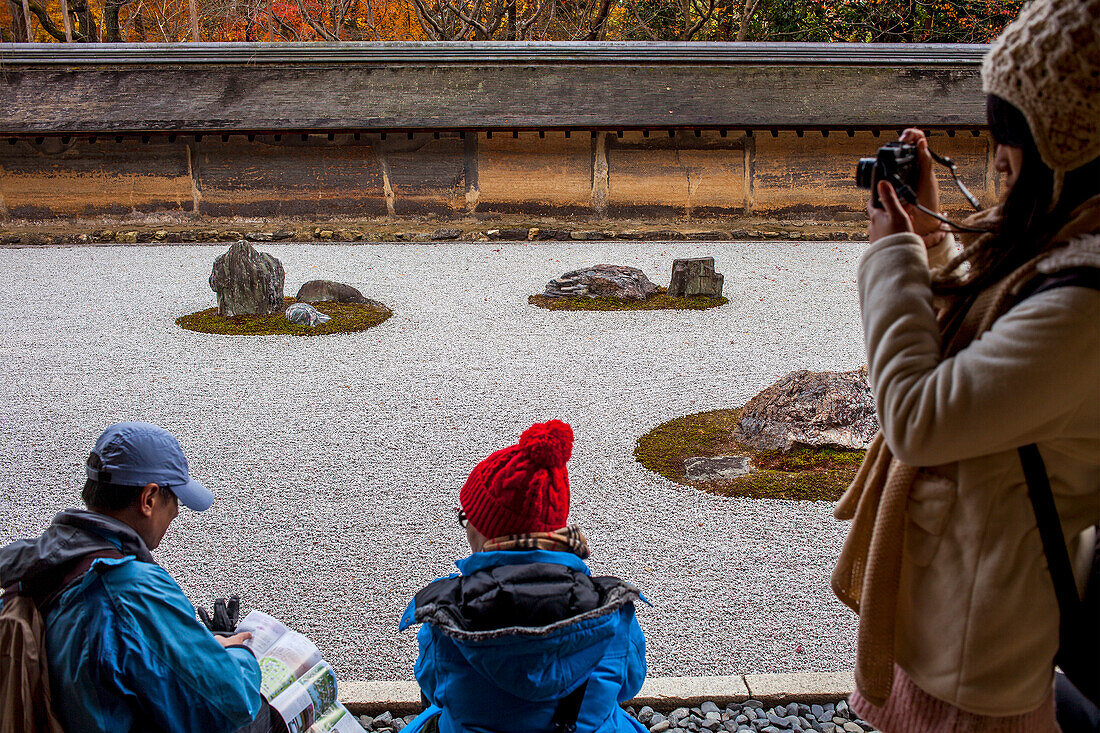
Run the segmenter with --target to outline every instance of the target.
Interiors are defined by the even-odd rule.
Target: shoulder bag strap
[[[1060,612],[1059,649],[1054,660],[1083,694],[1095,703],[1100,702],[1100,664],[1096,652],[1098,618],[1089,619],[1084,604],[1079,596],[1068,551],[1045,466],[1036,445],[1031,443],[1018,449],[1028,487],[1028,494],[1035,514],[1042,543]]]
[[[60,578],[56,585],[48,586],[35,598],[40,613],[44,616],[66,590],[85,575],[96,559],[103,558],[120,559],[127,556],[117,550],[113,549],[104,549],[91,552],[77,559]]]
[[[588,682],[586,679],[581,685],[568,695],[560,700],[557,706],[551,722],[553,733],[576,733],[576,724]]]
[[[1062,618],[1062,636],[1064,641],[1068,621],[1074,621],[1080,610],[1080,600],[1078,596],[1071,562],[1045,466],[1036,444],[1029,444],[1018,449],[1028,488],[1028,493],[1037,521],[1039,532]]]

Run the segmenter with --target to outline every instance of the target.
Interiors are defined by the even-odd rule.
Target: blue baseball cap
[[[193,511],[204,511],[212,505],[214,495],[199,482],[190,477],[187,460],[177,439],[165,429],[146,422],[121,422],[108,427],[99,437],[92,451],[101,458],[102,468],[85,467],[89,479],[104,483],[126,486],[143,486],[152,483],[169,490],[186,506]]]

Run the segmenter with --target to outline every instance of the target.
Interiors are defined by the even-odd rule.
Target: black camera
[[[917,146],[899,142],[889,142],[878,149],[876,157],[859,159],[856,174],[856,182],[858,187],[872,190],[872,205],[877,208],[882,208],[876,185],[879,180],[888,180],[897,191],[903,184],[916,192],[920,176],[920,165]]]

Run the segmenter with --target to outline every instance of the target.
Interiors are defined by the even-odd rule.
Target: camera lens
[[[874,174],[877,158],[860,158],[857,165],[856,178],[856,183],[859,188],[871,189],[874,181]]]

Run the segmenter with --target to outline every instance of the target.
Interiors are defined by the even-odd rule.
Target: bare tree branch
[[[641,29],[650,40],[655,41],[659,41],[659,34],[653,30],[645,20],[641,16],[635,4],[632,2],[628,4],[628,8],[639,24]]]
[[[337,40],[336,36],[321,23],[315,20],[304,6],[301,0],[296,0],[297,5],[303,18],[311,28],[326,40]]]
[[[599,9],[585,40],[593,41],[600,39],[604,32],[612,3],[612,0],[601,0]]]
[[[28,0],[28,6],[30,11],[38,20],[43,29],[51,36],[60,41],[66,41],[64,31],[56,26],[39,0]]]
[[[412,6],[419,22],[422,28],[429,36],[431,40],[452,40],[442,26],[441,22],[437,21],[434,15],[425,5],[423,0],[411,0]]]
[[[690,0],[690,6],[688,2],[683,3],[685,9],[684,16],[684,29],[681,36],[681,40],[687,41],[692,39],[701,28],[710,21],[714,11],[716,0],[707,0],[707,8],[700,7],[700,0]],[[692,23],[690,20],[691,16],[691,10],[694,10],[697,17],[696,21]]]

